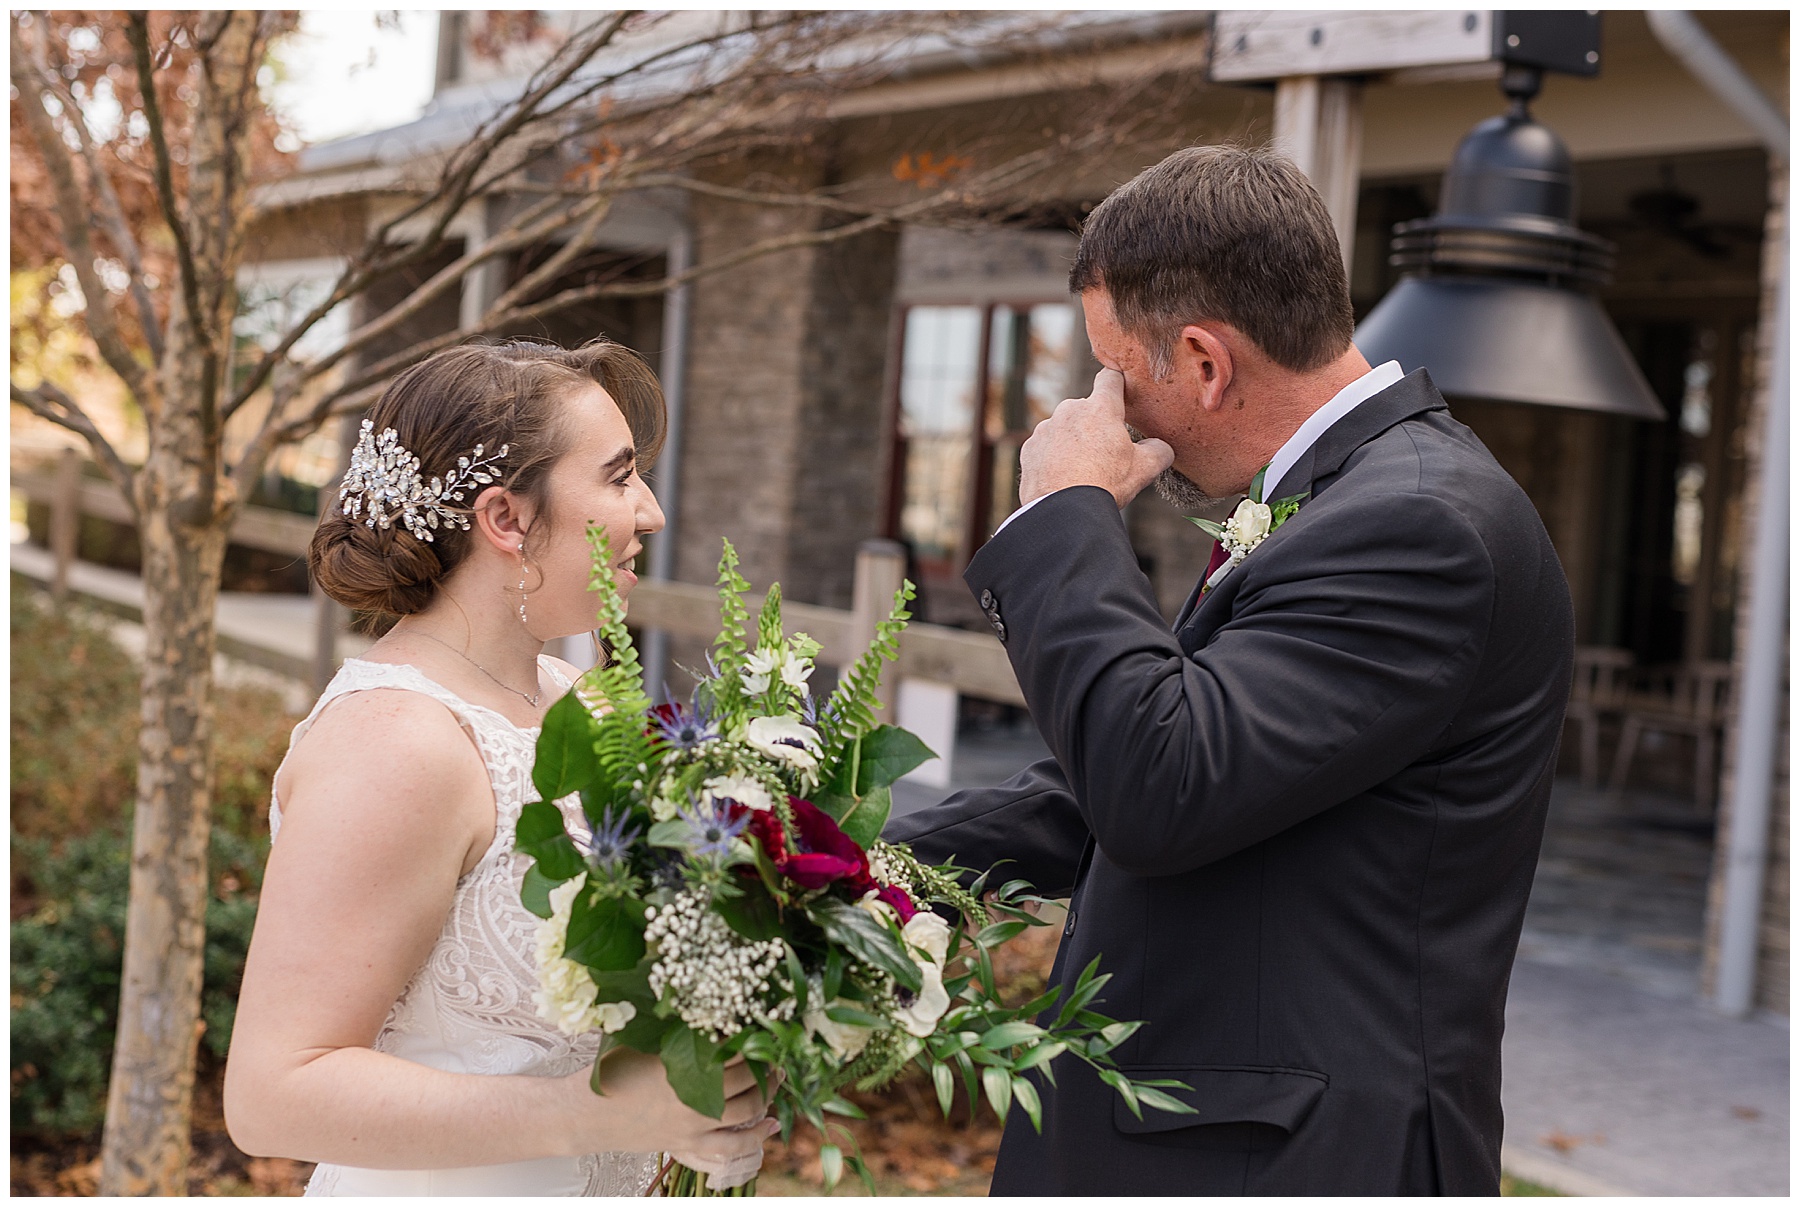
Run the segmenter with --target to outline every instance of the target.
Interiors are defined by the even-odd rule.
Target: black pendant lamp
[[[1461,140],[1445,175],[1438,214],[1396,226],[1389,261],[1405,275],[1358,327],[1353,341],[1372,365],[1395,359],[1408,372],[1424,366],[1445,397],[1548,405],[1654,420],[1665,419],[1663,408],[1592,293],[1610,280],[1614,246],[1575,227],[1575,187],[1571,158],[1557,134],[1532,119],[1527,107],[1541,86],[1542,71],[1534,66],[1507,65],[1500,85],[1512,103],[1507,114],[1482,121]]]

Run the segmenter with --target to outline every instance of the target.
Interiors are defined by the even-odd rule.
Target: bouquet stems
[[[660,1193],[663,1197],[756,1197],[757,1178],[753,1177],[747,1182],[734,1188],[722,1190],[712,1189],[705,1174],[676,1162],[673,1158],[666,1158],[656,1178],[646,1192],[646,1197]]]

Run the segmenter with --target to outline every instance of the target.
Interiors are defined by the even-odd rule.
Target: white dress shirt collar
[[[1264,495],[1263,502],[1273,502],[1283,477],[1322,434],[1363,402],[1401,380],[1405,376],[1397,361],[1390,360],[1370,370],[1344,387],[1329,401],[1308,417],[1275,454],[1263,475]]]

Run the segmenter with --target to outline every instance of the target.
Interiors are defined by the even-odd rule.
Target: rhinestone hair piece
[[[390,427],[375,436],[371,419],[365,419],[339,493],[340,508],[347,518],[361,519],[369,529],[390,529],[397,518],[415,539],[433,543],[438,527],[470,530],[470,519],[461,506],[470,487],[494,483],[496,463],[506,458],[510,446],[503,444],[494,455],[484,458],[484,444],[477,444],[469,455],[458,457],[455,469],[444,477],[422,478],[420,459],[399,443],[397,431]]]

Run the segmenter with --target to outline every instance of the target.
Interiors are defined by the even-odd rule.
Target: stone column
[[[695,583],[713,582],[722,536],[731,539],[742,561],[742,572],[759,589],[778,578],[788,598],[840,608],[850,607],[855,551],[860,541],[877,534],[883,385],[898,243],[897,233],[879,232],[769,255],[695,282],[674,578]],[[696,197],[692,212],[699,265],[759,240],[820,229],[818,213]],[[790,162],[776,166],[757,164],[762,182],[779,170],[784,187],[803,191],[823,178],[818,167]],[[671,661],[692,666],[702,657],[697,643],[675,641]]]

